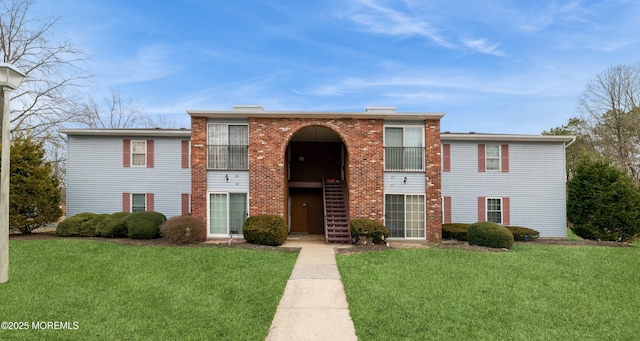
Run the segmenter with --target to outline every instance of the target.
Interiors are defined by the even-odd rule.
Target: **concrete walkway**
[[[338,246],[316,241],[288,241],[281,247],[301,247],[301,250],[278,307],[268,335],[266,340],[270,341],[291,340],[357,340],[354,325],[351,319],[345,292],[336,263],[334,249]]]

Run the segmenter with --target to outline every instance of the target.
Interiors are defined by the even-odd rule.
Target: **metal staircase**
[[[326,243],[351,243],[350,223],[348,215],[347,201],[345,195],[345,190],[342,182],[325,181],[323,184],[323,193],[324,207],[325,233]]]

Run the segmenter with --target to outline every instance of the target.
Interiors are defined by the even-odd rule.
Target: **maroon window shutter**
[[[154,168],[154,140],[147,140],[147,144],[146,142],[147,148],[147,168]]]
[[[123,167],[130,167],[131,157],[131,142],[129,139],[125,139],[124,141],[123,139]]]
[[[450,224],[452,221],[452,216],[451,201],[451,197],[446,197],[445,195],[444,200],[444,223],[446,224]]]
[[[154,194],[152,193],[146,193],[146,211],[154,211]]]
[[[486,170],[486,166],[485,149],[485,145],[483,144],[478,144],[478,172],[485,172]]]
[[[184,194],[183,192],[182,197],[182,214],[185,215],[190,214],[189,207],[189,194]]]
[[[443,144],[443,172],[450,172],[451,163],[450,156],[450,144]]]
[[[502,172],[509,172],[509,145],[506,144],[501,146],[501,156]]]
[[[506,226],[510,225],[510,198],[506,197],[502,198],[502,210],[503,210],[502,214],[503,216],[502,221],[502,225]]]
[[[182,168],[189,168],[189,141],[187,140],[183,140],[182,143],[181,151],[182,161],[181,166],[182,164]]]
[[[486,221],[486,197],[478,197],[478,220],[479,222]]]
[[[131,210],[131,206],[130,202],[131,198],[131,194],[129,193],[123,193],[122,200],[122,211],[125,212],[130,212]]]

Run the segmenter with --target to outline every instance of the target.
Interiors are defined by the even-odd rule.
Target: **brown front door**
[[[321,234],[324,232],[322,191],[319,189],[300,189],[291,191],[291,231],[295,232],[315,234]]]

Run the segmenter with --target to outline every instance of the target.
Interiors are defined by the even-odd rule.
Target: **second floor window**
[[[385,127],[385,171],[424,171],[424,144],[423,131],[422,127]]]
[[[500,146],[498,145],[487,145],[486,148],[486,170],[500,170],[500,163],[501,159],[500,150]]]
[[[216,124],[208,124],[207,160],[207,169],[222,170],[248,170],[248,125]]]
[[[146,166],[146,151],[147,147],[146,145],[146,141],[137,141],[135,140],[131,142],[132,147],[131,160],[132,166],[139,166],[143,167]]]

